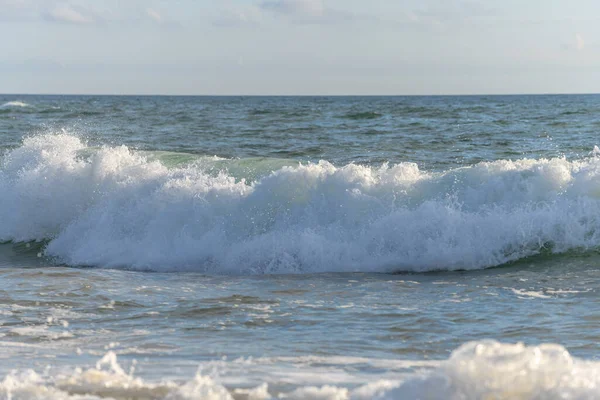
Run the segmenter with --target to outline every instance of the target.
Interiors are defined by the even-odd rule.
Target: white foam
[[[104,147],[91,152],[78,137],[62,134],[26,138],[22,146],[5,155],[0,172],[0,240],[24,241],[49,240],[45,253],[67,264],[159,270],[193,270],[212,273],[292,273],[335,271],[410,271],[476,269],[494,266],[546,251],[560,252],[598,248],[600,241],[600,161],[596,156],[572,162],[565,159],[502,161],[482,163],[437,174],[420,171],[416,164],[383,165],[379,169],[350,164],[339,168],[327,162],[281,168],[250,183],[225,174],[209,174],[200,166],[169,168],[125,147]]]
[[[9,331],[11,334],[21,336],[28,336],[33,337],[37,339],[42,338],[53,340],[65,338],[71,338],[75,336],[67,331],[53,331],[49,329],[49,326],[45,325],[39,325],[37,326],[32,326],[13,328]]]
[[[58,372],[49,369],[44,375],[31,371],[14,371],[0,382],[0,399],[22,399],[41,398],[50,400],[115,398],[182,399],[248,399],[252,400],[285,399],[357,400],[378,399],[429,399],[433,400],[462,399],[570,399],[574,400],[595,399],[600,395],[600,363],[583,361],[572,357],[562,346],[550,344],[528,347],[521,344],[503,344],[493,341],[470,342],[456,350],[447,361],[442,362],[433,370],[402,375],[395,379],[378,379],[371,374],[360,375],[364,381],[353,387],[343,386],[348,382],[334,380],[340,376],[332,375],[330,384],[311,386],[311,366],[295,366],[289,377],[279,363],[271,364],[270,370],[261,369],[263,376],[252,375],[250,380],[265,380],[251,385],[242,377],[213,377],[198,375],[186,382],[163,379],[158,382],[146,381],[125,370],[118,364],[116,355],[110,351],[92,368]],[[249,360],[238,373],[243,374],[254,367]],[[305,385],[298,382],[290,388],[290,384],[300,375]],[[227,383],[232,382],[244,382],[243,386]],[[322,378],[323,370],[317,374]]]
[[[214,382],[212,378],[198,375],[190,381],[182,385],[170,381],[158,383],[148,383],[125,372],[119,365],[115,353],[109,352],[97,363],[96,367],[84,370],[78,369],[69,374],[60,374],[52,376],[39,375],[33,371],[20,372],[14,372],[4,378],[0,385],[0,399],[22,400],[29,399],[62,400],[75,399],[123,399],[138,398],[184,400],[190,399],[222,400],[230,400],[233,398],[224,387]]]
[[[412,379],[378,397],[382,399],[417,398],[440,399],[481,399],[486,398],[505,399],[595,399],[600,395],[600,363],[586,362],[571,357],[564,347],[552,344],[528,347],[521,344],[503,344],[493,341],[467,343],[454,352],[450,359],[439,368],[424,377]]]
[[[519,297],[522,298],[530,298],[547,299],[552,297],[545,294],[541,291],[526,290],[520,289],[510,288],[511,291]]]
[[[3,104],[0,108],[21,107],[19,108],[29,107],[30,105],[24,102],[20,101],[11,101]]]

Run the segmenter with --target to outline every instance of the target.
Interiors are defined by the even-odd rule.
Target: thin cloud
[[[419,8],[405,12],[406,21],[414,23],[420,23],[433,26],[440,26],[448,24],[461,24],[478,19],[487,19],[497,16],[497,11],[482,2],[474,0],[458,0],[453,2],[438,0],[432,0],[428,1],[424,1]]]
[[[0,21],[15,21],[32,20],[39,17],[39,13],[37,10],[37,6],[33,4],[30,0],[0,0]]]
[[[165,28],[179,28],[181,24],[172,20],[161,10],[154,8],[146,7],[144,3],[132,2],[112,4],[108,2],[99,2],[68,0],[59,1],[51,0],[0,0],[0,21],[31,21],[40,20],[52,23],[79,25],[99,25],[107,24],[120,25],[138,23],[145,21],[151,21]]]
[[[0,14],[2,14],[13,11],[17,10],[21,10],[31,8],[32,5],[29,0],[0,0]]]
[[[268,10],[293,16],[316,18],[324,17],[326,13],[325,5],[323,0],[271,0],[269,1],[265,1],[261,4],[261,8]]]
[[[585,43],[584,39],[581,34],[577,33],[575,36],[576,46],[577,50],[582,51],[585,47]]]
[[[262,9],[252,5],[244,7],[235,6],[230,4],[227,7],[221,10],[219,15],[213,22],[214,26],[229,27],[233,27],[256,26],[263,20]]]
[[[145,17],[157,25],[164,29],[173,30],[178,30],[183,28],[180,22],[173,20],[169,18],[168,9],[166,13],[164,11],[160,12],[153,8],[146,8],[144,11]]]
[[[298,23],[316,23],[320,24],[327,23],[335,23],[365,20],[374,20],[378,19],[371,16],[357,14],[345,10],[328,8],[324,0],[266,0],[259,4],[259,8],[263,11],[278,15],[283,15]]]
[[[42,16],[47,20],[53,22],[61,23],[78,24],[89,24],[95,22],[97,19],[92,15],[84,10],[77,8],[78,9],[66,4],[62,4],[64,5],[59,5],[45,12]]]
[[[146,15],[152,20],[160,24],[161,23],[163,22],[163,18],[161,14],[157,11],[151,8],[147,8],[146,11]]]
[[[0,8],[3,12],[6,8],[22,8],[27,6],[28,5],[28,1],[24,0],[0,0]]]

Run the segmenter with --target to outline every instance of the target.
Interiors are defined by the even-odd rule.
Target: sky
[[[600,0],[167,0],[0,0],[0,93],[242,95],[373,95],[555,93],[600,93]]]

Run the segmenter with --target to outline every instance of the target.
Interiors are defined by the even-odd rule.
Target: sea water
[[[40,96],[0,96],[0,399],[483,399],[600,399],[600,149],[600,96],[334,97],[154,97]]]

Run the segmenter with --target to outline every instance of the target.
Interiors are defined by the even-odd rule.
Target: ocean
[[[0,108],[0,399],[399,399],[600,399],[600,139],[600,95],[365,97],[182,97],[1,95]]]

